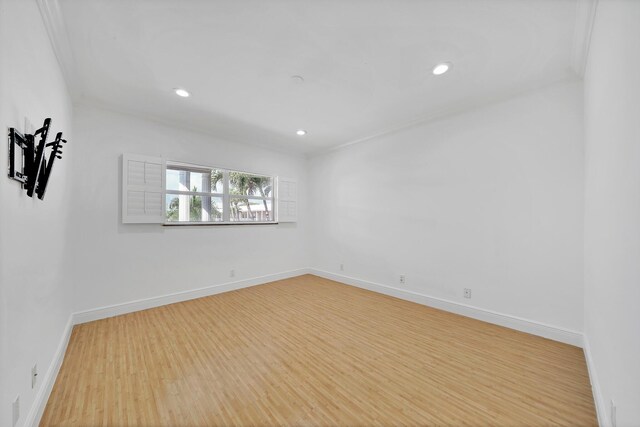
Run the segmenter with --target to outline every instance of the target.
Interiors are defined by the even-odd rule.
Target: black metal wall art
[[[9,150],[9,177],[21,183],[30,198],[35,193],[39,199],[43,200],[55,159],[62,159],[62,144],[68,142],[62,138],[62,132],[57,133],[55,140],[49,143],[46,142],[51,122],[51,118],[46,118],[42,127],[31,134],[22,134],[14,128],[9,128],[8,136]],[[48,151],[48,160],[46,151]]]

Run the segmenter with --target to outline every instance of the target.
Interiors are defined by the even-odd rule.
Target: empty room
[[[0,0],[0,122],[5,132],[0,160],[6,171],[0,179],[0,427],[409,426],[573,426],[640,427],[640,135],[640,0]]]

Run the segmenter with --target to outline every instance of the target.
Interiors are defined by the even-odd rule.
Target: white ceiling
[[[420,121],[508,96],[579,74],[584,38],[584,14],[577,0],[132,0],[38,0],[75,99],[145,116],[171,124],[201,130],[229,140],[309,153],[360,140]],[[431,75],[432,66],[441,61],[453,62],[452,71],[440,77]],[[192,93],[191,98],[178,98],[171,89],[182,86]],[[304,84],[293,83],[292,75],[304,76]],[[294,134],[299,127],[309,132],[304,138]]]

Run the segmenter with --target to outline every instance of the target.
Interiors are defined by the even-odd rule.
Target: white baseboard
[[[311,268],[309,273],[322,277],[406,300],[491,323],[565,343],[580,347],[583,345],[582,333],[543,323],[476,307],[452,301],[385,285]]]
[[[42,380],[41,385],[35,396],[34,400],[28,413],[24,423],[24,427],[37,427],[43,414],[64,358],[74,324],[73,314],[70,315],[55,353],[53,359]]]
[[[309,269],[300,269],[290,271],[247,279],[191,290],[138,300],[97,308],[75,313],[74,316],[74,324],[79,324],[142,310],[212,295],[284,279],[309,273]]]
[[[581,333],[529,320],[418,293],[311,268],[305,268],[216,285],[208,287],[107,306],[75,313],[70,316],[52,362],[43,379],[42,385],[35,398],[24,424],[27,427],[34,427],[38,426],[62,363],[71,334],[74,325],[156,307],[262,284],[306,274],[312,274],[332,280],[418,303],[484,321],[496,324],[558,341],[582,347],[584,338]],[[584,339],[585,353],[594,392],[594,398],[600,424],[606,426],[601,417],[604,413],[597,379],[589,351],[588,342]]]
[[[599,426],[604,427],[609,427],[610,424],[606,415],[608,412],[605,405],[601,391],[595,366],[591,352],[591,349],[586,332],[583,338],[583,348],[584,352],[593,395]]]
[[[310,273],[308,269],[299,269],[290,271],[221,284],[203,288],[123,303],[84,311],[71,314],[65,328],[52,362],[42,380],[42,384],[35,397],[24,424],[25,427],[38,427],[64,358],[71,334],[74,325],[164,305],[193,299],[270,282]]]

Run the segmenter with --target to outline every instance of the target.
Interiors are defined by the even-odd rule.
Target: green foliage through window
[[[195,223],[204,222],[274,222],[274,177],[213,168],[180,166],[168,165],[167,172],[166,221],[171,222]]]

